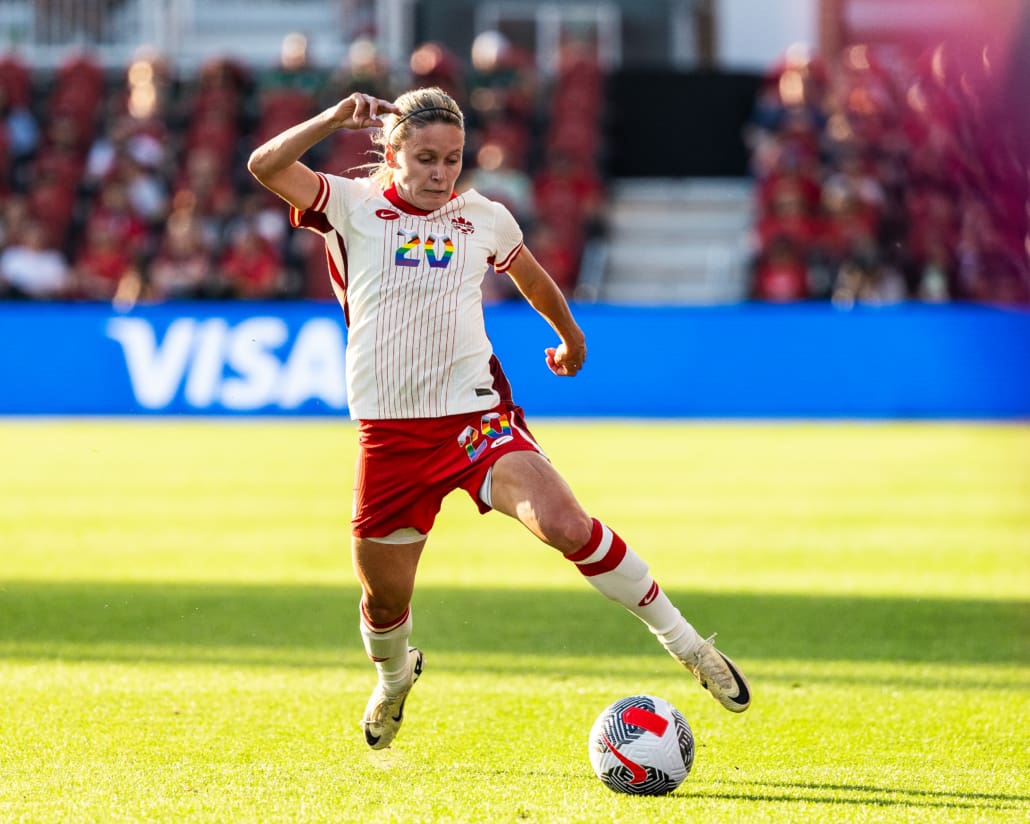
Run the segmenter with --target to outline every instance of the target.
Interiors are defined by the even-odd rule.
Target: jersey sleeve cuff
[[[524,243],[520,242],[516,247],[507,254],[504,258],[499,261],[495,261],[494,266],[495,271],[499,273],[505,273],[511,266],[518,255],[524,247]]]
[[[328,229],[328,222],[324,212],[329,200],[330,189],[328,181],[323,173],[316,172],[319,183],[319,188],[311,206],[304,210],[291,206],[289,216],[290,223],[293,228],[306,228],[325,233]]]

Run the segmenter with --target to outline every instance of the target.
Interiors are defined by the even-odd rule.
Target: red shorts
[[[356,468],[352,528],[353,536],[371,538],[384,537],[399,529],[413,528],[424,534],[429,533],[446,495],[458,488],[464,489],[483,513],[491,509],[477,497],[489,469],[500,456],[515,451],[541,451],[526,426],[521,408],[504,402],[490,410],[437,418],[359,421],[359,452]]]

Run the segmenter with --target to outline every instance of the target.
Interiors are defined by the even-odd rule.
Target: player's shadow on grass
[[[748,800],[796,804],[800,802],[867,806],[874,804],[880,807],[900,806],[918,808],[941,808],[991,810],[999,811],[1020,809],[1030,802],[1030,796],[1011,793],[963,793],[941,790],[910,789],[895,787],[813,782],[719,782],[701,787],[686,787],[691,791],[674,796],[686,800],[698,797],[732,800]]]
[[[361,648],[356,639],[358,590],[349,586],[16,581],[0,584],[0,656],[81,659],[187,660],[309,665],[339,665],[342,648]],[[739,659],[932,663],[1026,664],[1030,658],[1030,606],[1028,602],[681,591],[670,594],[702,633],[718,630],[723,644]],[[582,590],[441,587],[426,585],[417,590],[414,605],[417,639],[437,653],[497,653],[505,655],[506,667],[516,666],[521,655],[537,670],[548,656],[562,656],[561,670],[568,675],[568,658],[599,659],[663,654],[634,617],[584,585]]]

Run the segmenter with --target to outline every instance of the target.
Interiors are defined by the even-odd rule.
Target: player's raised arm
[[[561,338],[559,346],[545,349],[547,366],[555,374],[561,376],[574,376],[583,366],[587,353],[584,334],[574,319],[569,306],[559,287],[527,248],[523,247],[508,270],[508,274],[533,308],[544,317]]]
[[[317,175],[299,160],[309,149],[339,129],[361,129],[382,126],[381,113],[397,113],[397,107],[391,102],[369,95],[354,93],[338,103],[309,119],[282,132],[255,149],[249,158],[248,169],[261,184],[298,209],[307,209],[317,196],[319,185]]]

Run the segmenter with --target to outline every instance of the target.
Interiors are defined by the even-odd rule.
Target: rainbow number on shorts
[[[481,424],[478,430],[472,426],[467,426],[459,436],[457,440],[460,447],[464,449],[470,461],[474,462],[492,445],[499,443],[498,439],[511,440],[511,427],[506,414],[492,412],[482,415]]]
[[[507,415],[500,413],[489,413],[482,416],[481,427],[483,434],[492,439],[505,435],[510,435],[511,429]]]
[[[438,235],[434,233],[429,233],[424,244],[416,232],[400,229],[396,232],[404,241],[395,251],[395,265],[403,267],[417,267],[421,262],[418,252],[418,246],[423,245],[426,259],[432,268],[443,268],[447,267],[454,253],[455,248],[452,240],[449,235]]]

